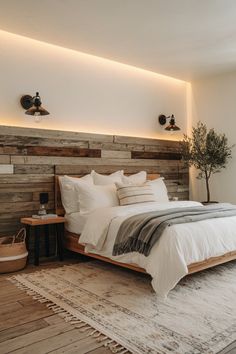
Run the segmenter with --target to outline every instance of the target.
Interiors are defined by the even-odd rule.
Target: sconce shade
[[[49,115],[50,113],[45,109],[41,106],[42,102],[38,92],[35,93],[37,94],[33,97],[29,95],[25,95],[21,97],[21,101],[20,101],[23,108],[27,110],[26,111],[25,114],[35,116],[40,116]]]
[[[170,121],[169,124],[165,129],[165,130],[170,131],[177,131],[181,129],[175,124],[175,120],[174,115],[171,115]]]
[[[48,115],[50,114],[47,110],[40,106],[38,107],[33,105],[33,106],[26,111],[25,114],[34,116],[35,115],[39,115],[43,116],[44,115]]]

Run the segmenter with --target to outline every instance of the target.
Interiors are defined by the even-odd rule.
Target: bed
[[[236,217],[230,221],[230,230],[235,230],[235,235],[229,232],[228,242],[222,242],[222,238],[218,240],[219,244],[217,249],[214,252],[214,256],[211,256],[211,251],[204,249],[204,258],[190,263],[191,260],[186,261],[178,271],[178,262],[175,268],[176,274],[172,277],[172,271],[165,268],[161,269],[159,264],[159,272],[157,275],[153,262],[154,257],[148,257],[153,259],[148,263],[145,258],[136,255],[133,257],[112,257],[107,250],[112,247],[109,244],[105,245],[103,250],[99,250],[92,246],[85,245],[80,241],[81,237],[80,232],[73,232],[66,230],[64,244],[66,249],[88,256],[126,268],[143,273],[148,273],[153,277],[152,284],[158,295],[165,297],[169,292],[183,276],[197,272],[224,263],[231,261],[236,259]],[[109,221],[111,223],[110,238],[111,239],[121,223],[122,218],[119,214],[121,206],[116,208],[110,218],[107,212],[99,211],[95,212],[90,215],[91,220],[99,219],[102,225]],[[59,176],[55,176],[55,199],[56,211],[58,215],[64,215],[64,208],[62,208],[59,181]],[[198,235],[194,237],[200,242],[199,239],[203,238],[203,227],[210,228],[213,226],[206,222],[206,226],[199,226]],[[177,227],[178,237],[181,237],[181,231],[183,236],[190,231],[186,229],[186,225]],[[160,176],[156,174],[151,174],[146,177],[150,180],[154,180]],[[95,233],[90,221],[87,228],[86,232]],[[176,204],[187,205],[196,205],[192,202],[171,202]],[[220,220],[216,220],[216,229],[224,228]],[[150,206],[145,204],[141,207],[145,210],[150,210]],[[198,259],[199,256],[192,255],[192,259]],[[161,259],[163,253],[161,250],[158,258]],[[160,273],[162,279],[159,284],[157,279],[160,278]],[[95,224],[95,230],[97,228],[99,235],[99,228]],[[113,217],[115,221],[112,224],[111,221]],[[170,259],[172,256],[174,261],[174,254],[170,255]],[[210,234],[206,237],[212,238]],[[73,175],[73,177],[82,177]],[[175,204],[170,205],[175,207]],[[75,221],[78,219],[75,216]],[[80,225],[83,221],[81,219]],[[214,242],[212,240],[208,242]]]

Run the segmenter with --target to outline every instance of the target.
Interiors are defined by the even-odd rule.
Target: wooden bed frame
[[[145,269],[141,268],[134,264],[130,264],[126,263],[118,262],[106,257],[96,254],[90,253],[86,253],[84,245],[79,243],[79,235],[70,232],[66,230],[65,232],[64,247],[69,250],[80,254],[84,255],[116,265],[136,271],[142,273],[146,273]],[[203,270],[209,268],[231,261],[236,259],[236,250],[217,257],[213,257],[200,262],[193,263],[188,266],[188,274],[192,274]],[[59,182],[59,175],[55,175],[55,207],[57,215],[64,216],[65,212],[61,202],[61,198]],[[150,180],[158,178],[161,175],[155,174],[148,174],[147,178]],[[74,175],[70,177],[75,177],[79,178],[83,175]]]

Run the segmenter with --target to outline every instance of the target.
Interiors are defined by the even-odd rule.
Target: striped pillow
[[[119,200],[121,206],[140,203],[148,202],[152,202],[155,201],[155,197],[153,193],[152,188],[149,182],[145,182],[144,184],[125,184],[117,182],[116,181],[117,193]]]

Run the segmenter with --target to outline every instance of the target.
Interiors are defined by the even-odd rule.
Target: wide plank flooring
[[[12,284],[7,279],[8,275],[0,275],[0,353],[4,354],[8,353],[21,354],[71,353],[82,354],[111,354],[110,350],[105,348],[93,338],[87,336],[87,333],[83,333],[66,322],[59,316],[55,314],[43,304],[40,303]],[[37,267],[30,265],[21,272],[31,272],[39,269],[57,267],[68,263],[77,262],[74,260],[61,263],[56,262],[50,263],[45,263]]]
[[[47,308],[45,304],[41,304],[9,282],[6,278],[10,275],[0,275],[0,354],[10,353],[19,354],[44,354],[49,353],[56,354],[111,354],[110,350],[104,347],[94,339],[76,329],[57,315]],[[60,263],[56,262],[50,263],[45,263],[37,267],[29,265],[23,272],[31,272],[39,269],[56,267],[73,262],[78,262],[75,260]],[[219,353],[220,354],[236,354],[236,341]]]

